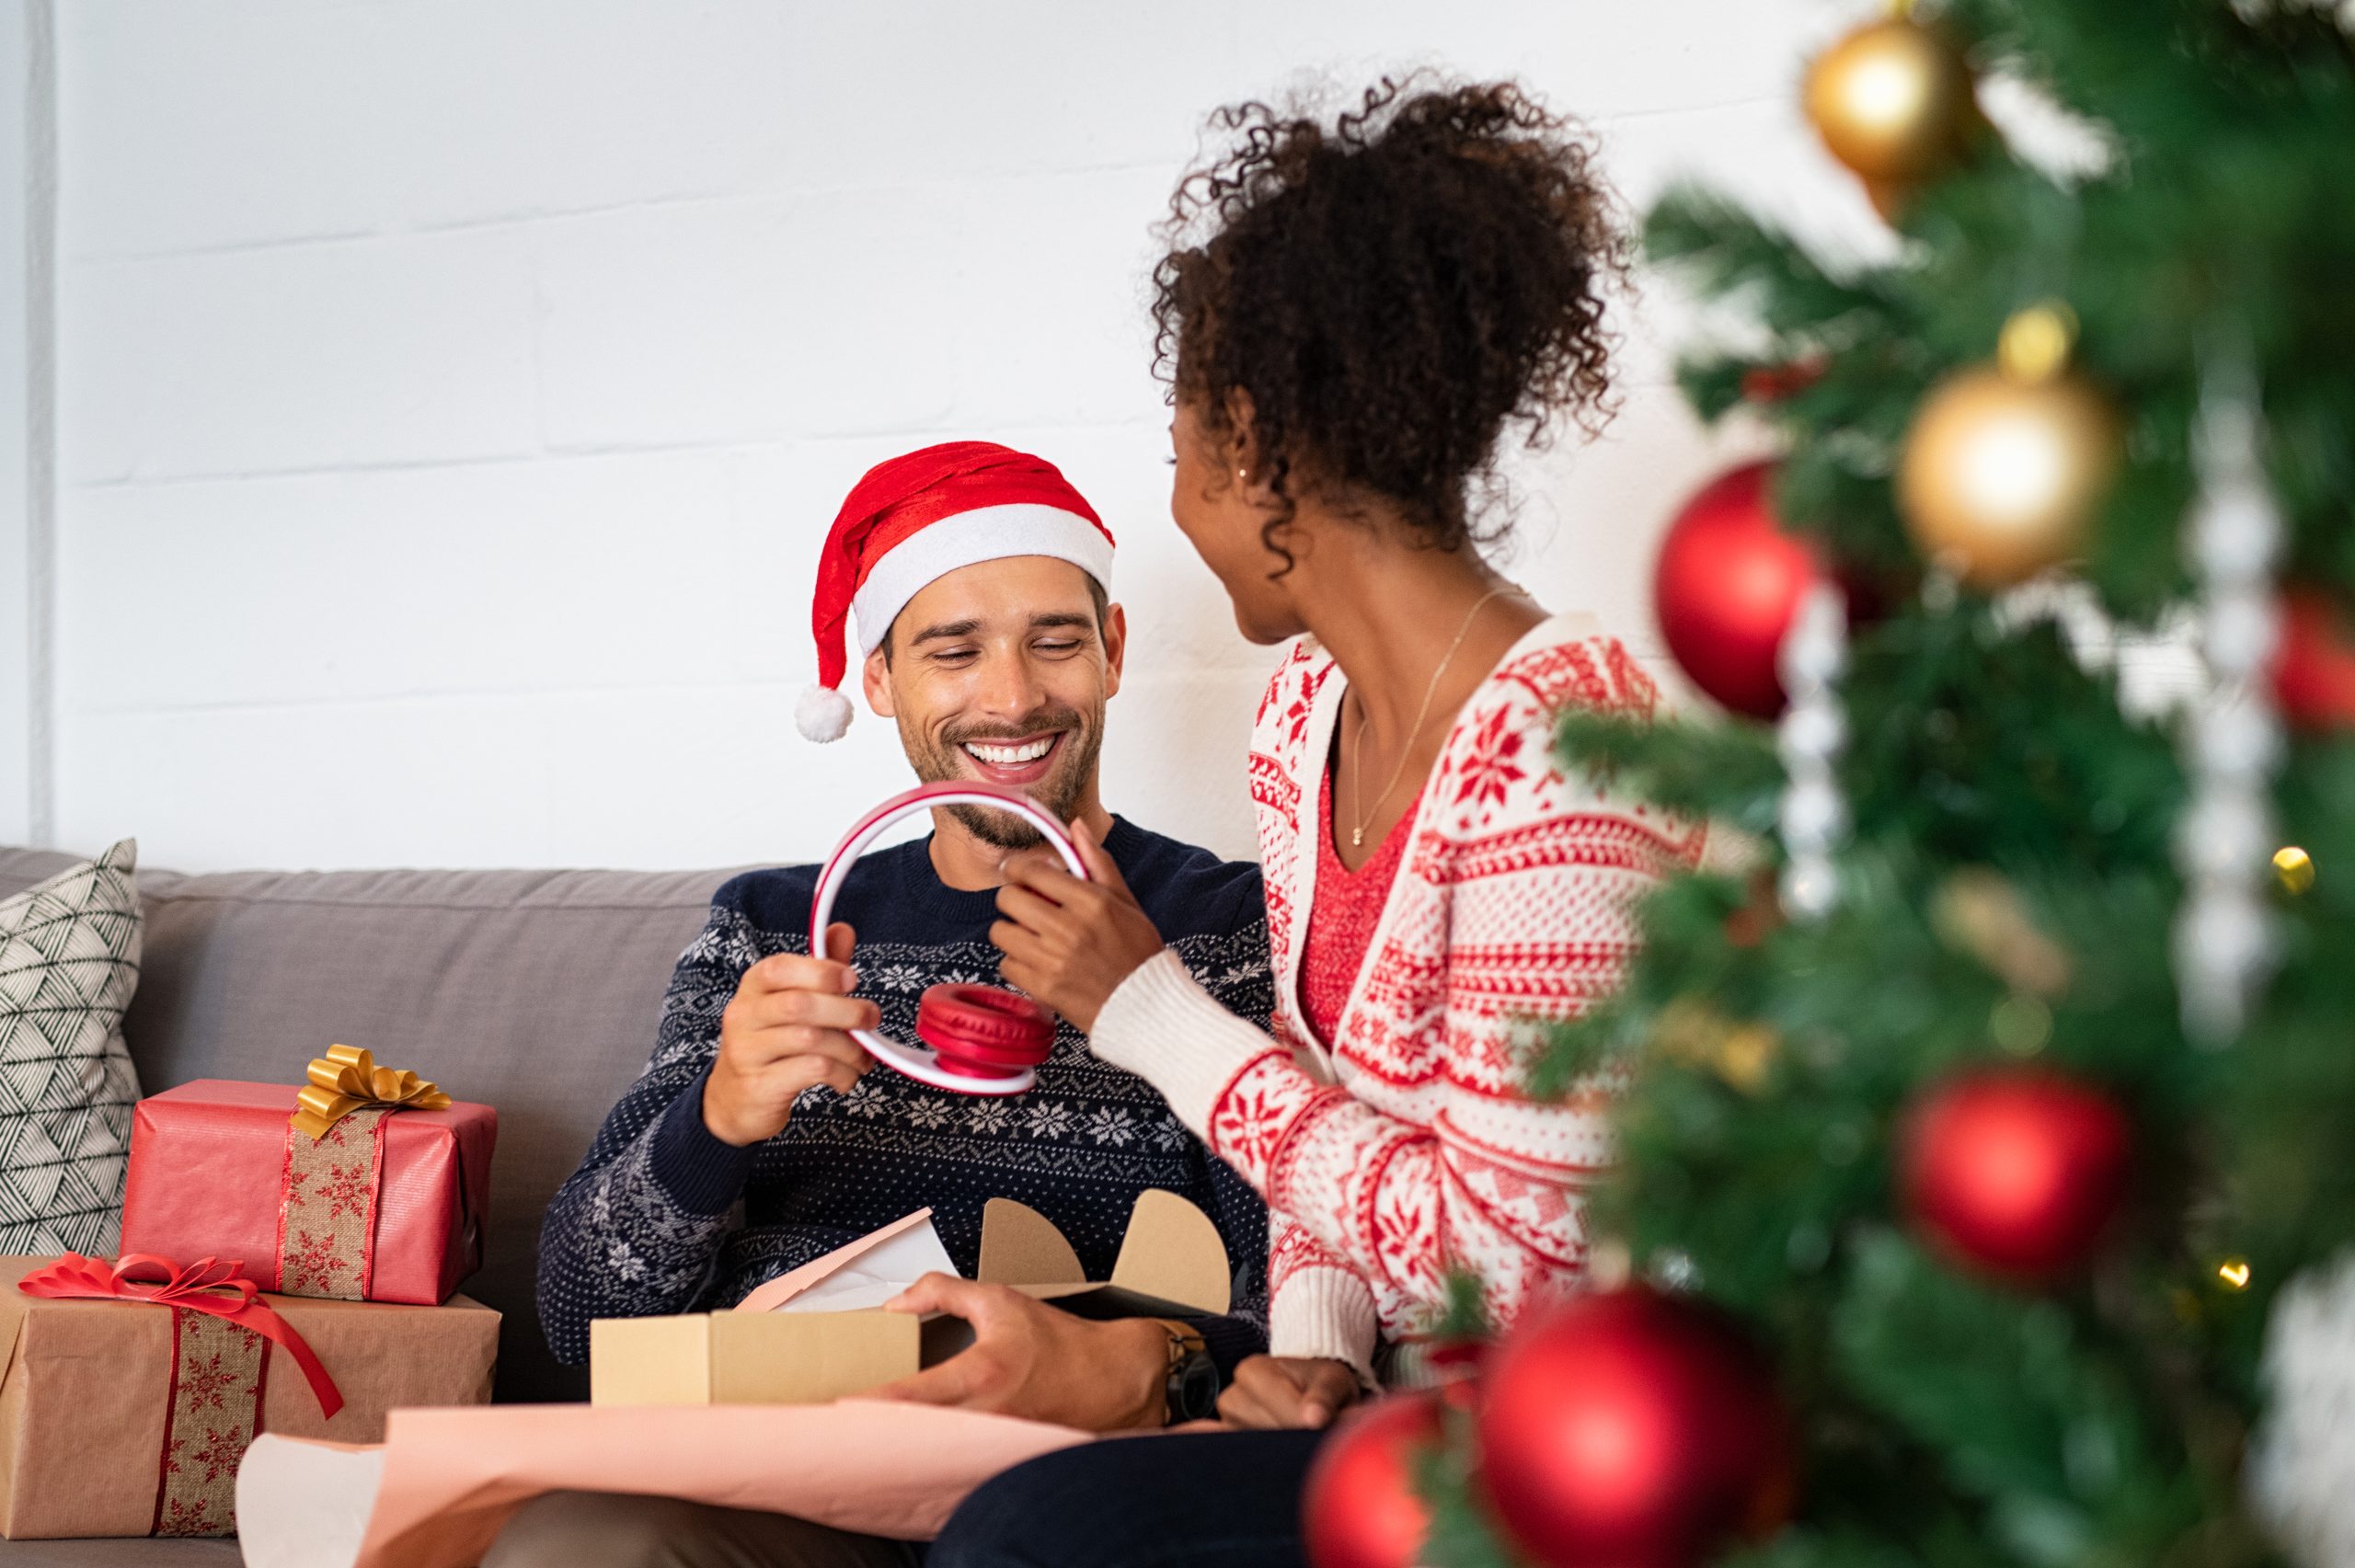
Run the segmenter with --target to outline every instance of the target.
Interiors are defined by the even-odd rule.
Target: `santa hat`
[[[935,579],[970,565],[1012,556],[1042,555],[1071,562],[1109,589],[1114,541],[1095,510],[1051,463],[995,443],[968,441],[939,444],[879,464],[863,476],[846,498],[825,542],[814,589],[812,624],[818,656],[818,683],[803,691],[796,708],[797,726],[810,741],[832,742],[847,731],[853,707],[838,688],[849,668],[844,645],[845,622],[855,612],[861,657],[873,653],[908,601]]]

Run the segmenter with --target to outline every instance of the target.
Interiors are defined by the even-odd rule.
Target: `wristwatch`
[[[1202,1334],[1185,1323],[1157,1319],[1168,1337],[1168,1362],[1165,1386],[1165,1425],[1214,1418],[1221,1384],[1220,1375]]]

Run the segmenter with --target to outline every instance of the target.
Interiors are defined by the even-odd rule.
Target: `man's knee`
[[[686,1568],[699,1560],[676,1554],[685,1543],[688,1505],[662,1498],[582,1492],[556,1492],[531,1500],[513,1516],[484,1559],[483,1568]]]
[[[926,1561],[926,1568],[1146,1568],[1151,1565],[1216,1564],[1221,1568],[1297,1568],[1302,1560],[1298,1498],[1304,1474],[1323,1433],[1295,1432],[1170,1434],[1143,1441],[1112,1440],[1077,1445],[1026,1461],[978,1486],[949,1519]]]

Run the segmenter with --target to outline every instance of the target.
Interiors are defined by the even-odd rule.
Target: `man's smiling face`
[[[1107,700],[1118,691],[1126,629],[1120,606],[1107,606],[1088,574],[1061,559],[1032,555],[982,562],[948,574],[928,584],[902,609],[883,644],[866,659],[864,689],[874,712],[896,721],[909,762],[925,782],[980,781],[1021,790],[1066,822],[1076,813],[1095,780]],[[980,840],[1005,849],[1037,844],[1038,832],[1021,818],[975,807],[957,807],[957,818]]]

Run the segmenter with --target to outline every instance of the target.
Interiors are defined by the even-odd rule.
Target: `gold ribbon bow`
[[[312,1060],[306,1072],[310,1082],[298,1093],[298,1109],[290,1116],[291,1127],[317,1142],[341,1118],[361,1108],[442,1110],[451,1107],[453,1098],[410,1070],[376,1067],[368,1049],[331,1044],[326,1055]]]

